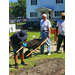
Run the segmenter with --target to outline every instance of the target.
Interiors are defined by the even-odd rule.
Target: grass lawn
[[[34,65],[38,65],[39,64],[33,62],[39,59],[42,59],[40,60],[47,58],[60,58],[65,59],[65,53],[52,53],[49,57],[47,54],[43,55],[39,55],[33,56],[30,58],[25,59],[24,61],[29,64],[27,65],[29,66],[22,66],[21,64],[21,60],[19,58],[18,61],[19,68],[24,67],[27,69],[33,67]],[[40,32],[26,32],[28,33],[28,37],[27,41],[31,40],[32,39],[33,39],[34,34],[35,36],[35,38],[39,38],[40,34]],[[9,71],[16,70],[15,68],[10,68],[11,65],[15,64],[13,57],[9,60]],[[53,41],[54,39],[54,35],[52,33],[51,36],[50,40]],[[13,33],[9,33],[9,37],[11,37],[11,35],[15,34]]]
[[[20,26],[26,23],[26,22],[22,23],[9,23],[11,24],[15,24],[17,28],[18,27],[22,27]]]
[[[46,53],[46,55],[37,55],[30,58],[24,59],[24,60],[28,65],[29,66],[25,66],[21,65],[21,60],[19,58],[18,61],[19,68],[25,67],[27,69],[33,67],[34,65],[38,65],[39,64],[33,62],[36,61],[40,59],[43,60],[41,59],[50,58],[60,58],[65,59],[65,53],[58,53],[60,54],[56,53],[52,53],[49,57]],[[13,57],[9,60],[9,66],[15,64]],[[16,70],[15,68],[9,68],[9,71]]]
[[[27,41],[28,41],[34,38],[33,37],[35,34],[35,38],[39,38],[40,36],[40,32],[27,32],[28,36]],[[54,39],[54,34],[51,34],[51,36],[50,40],[53,41]],[[9,33],[9,37],[10,37],[15,33],[13,32],[14,33]]]

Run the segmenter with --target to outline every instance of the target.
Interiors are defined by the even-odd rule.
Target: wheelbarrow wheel
[[[31,52],[29,50],[25,52],[24,55],[24,59],[31,57],[32,54],[30,54],[27,58],[26,56]]]

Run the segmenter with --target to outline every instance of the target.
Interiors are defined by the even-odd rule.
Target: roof
[[[36,10],[36,11],[43,10],[47,10],[52,11],[54,9],[46,7],[42,7],[37,9]]]

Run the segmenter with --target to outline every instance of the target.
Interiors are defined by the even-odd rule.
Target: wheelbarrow
[[[28,40],[26,48],[28,48],[28,49],[24,54],[24,58],[26,58],[31,57],[31,53],[28,57],[26,57],[31,51],[29,50],[33,49],[33,50],[41,44],[44,40],[42,39],[34,39],[29,41]]]
[[[25,52],[26,54],[25,54],[25,57],[27,57],[30,56],[36,50],[49,39],[48,38],[44,40],[43,39],[34,39],[27,42],[27,45],[26,48],[28,48],[28,51],[31,49],[33,49],[30,53],[28,52],[27,53]],[[20,49],[15,52],[18,53],[24,47],[23,45]],[[14,54],[12,56],[10,56],[9,60],[11,57],[14,56]],[[34,42],[34,41],[36,41]],[[29,53],[29,54],[28,53]]]

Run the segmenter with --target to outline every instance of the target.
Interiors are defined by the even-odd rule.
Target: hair
[[[42,16],[46,16],[47,18],[47,14],[44,13]]]

